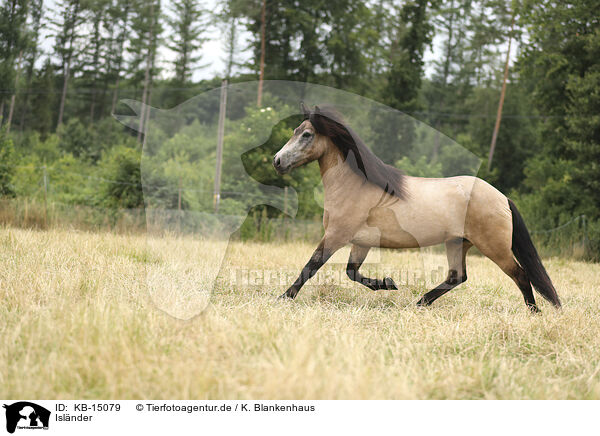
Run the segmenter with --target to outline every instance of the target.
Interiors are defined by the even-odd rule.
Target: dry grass
[[[516,287],[487,259],[469,256],[469,281],[424,310],[413,305],[426,286],[420,284],[403,286],[400,291],[373,293],[344,279],[343,286],[328,284],[304,288],[294,303],[274,300],[286,287],[273,279],[271,284],[242,286],[230,271],[237,266],[275,271],[283,268],[297,272],[314,248],[307,244],[264,245],[235,243],[230,247],[222,276],[209,301],[189,283],[211,279],[210,263],[219,244],[172,238],[147,241],[145,237],[58,231],[0,229],[0,387],[1,398],[302,398],[306,399],[413,398],[600,398],[600,265],[554,259],[545,261],[566,307],[558,312],[540,300],[543,316],[529,316]],[[381,252],[381,262],[408,270],[423,268],[421,256],[413,252]],[[189,321],[178,320],[157,309],[150,295],[159,304],[188,315],[208,305],[205,312]],[[426,268],[445,265],[443,254],[426,254]],[[329,274],[343,270],[341,265],[331,266]],[[167,283],[181,283],[183,294],[175,287]]]

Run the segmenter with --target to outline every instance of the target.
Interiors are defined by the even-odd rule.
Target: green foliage
[[[15,155],[13,141],[8,136],[6,132],[6,128],[2,127],[0,130],[0,197],[11,197],[15,196],[15,192],[13,182],[15,159]]]
[[[529,216],[538,217],[540,223],[549,227],[554,227],[580,214],[585,214],[594,229],[600,220],[600,168],[598,163],[600,159],[600,91],[600,31],[595,20],[598,3],[588,0],[579,0],[574,2],[532,6],[524,18],[531,27],[531,41],[526,45],[519,62],[522,81],[527,88],[537,107],[550,117],[540,124],[540,152],[529,160],[525,170],[526,178],[524,182],[527,192],[522,198]],[[591,246],[599,246],[600,236],[595,234],[591,236]]]
[[[77,157],[93,162],[97,162],[105,151],[116,145],[122,144],[131,147],[136,147],[136,142],[132,137],[124,133],[119,123],[115,120],[111,118],[106,118],[96,123],[85,125],[80,120],[74,119],[69,120],[65,125],[61,125],[57,132],[60,143],[60,147],[63,152],[72,154]]]
[[[66,153],[70,153],[77,157],[86,157],[89,153],[94,152],[93,145],[89,140],[87,127],[77,119],[70,119],[67,123],[60,126],[57,131],[58,136],[61,138],[60,143],[62,151]]]
[[[401,168],[407,175],[418,177],[443,177],[442,166],[441,162],[430,162],[426,156],[421,156],[414,162],[409,158],[405,156],[396,163],[396,167]]]
[[[99,163],[101,169],[100,173],[105,180],[99,179],[103,196],[103,202],[105,206],[114,209],[127,209],[140,208],[144,206],[144,201],[142,189],[140,168],[141,156],[140,150],[123,146],[119,146],[114,148],[104,155]]]
[[[179,84],[184,84],[189,80],[194,67],[200,59],[196,52],[206,40],[202,35],[207,23],[204,22],[206,14],[196,1],[192,0],[176,0],[171,3],[173,18],[166,19],[173,31],[170,36],[171,42],[168,47],[178,55],[175,64],[175,73],[176,79]]]
[[[25,24],[27,19],[29,2],[25,0],[4,1],[0,6],[0,81],[4,88],[9,88],[14,92],[14,85],[16,73],[14,66],[15,62],[21,59],[28,44],[27,28]],[[6,94],[0,94],[0,103],[6,99]]]
[[[441,177],[476,173],[516,200],[527,222],[536,230],[552,229],[585,214],[586,230],[574,225],[559,238],[536,236],[543,245],[557,247],[586,238],[586,257],[598,256],[600,249],[600,32],[597,25],[597,1],[550,2],[486,0],[411,1],[323,0],[266,0],[265,78],[315,82],[360,94],[405,112],[406,116],[366,113],[352,123],[379,157],[415,176]],[[218,87],[223,79],[218,75],[194,83],[193,74],[200,68],[198,56],[207,25],[218,21],[227,31],[226,77],[233,83],[257,79],[261,56],[261,0],[224,0],[213,13],[191,0],[174,0],[166,12],[162,2],[135,0],[58,0],[50,14],[40,0],[16,0],[0,5],[0,118],[12,113],[10,135],[3,130],[0,137],[0,194],[41,201],[45,185],[48,199],[66,209],[72,205],[90,205],[109,209],[143,207],[141,173],[147,199],[153,207],[198,212],[213,211],[216,133],[219,99],[216,93],[182,118],[177,110],[164,112],[150,123],[146,137],[126,130],[109,115],[123,110],[118,101],[123,98],[141,99],[158,108],[172,108],[197,95]],[[267,224],[283,215],[279,209],[255,203],[264,197],[264,185],[287,187],[299,195],[298,218],[312,222],[322,214],[322,188],[316,163],[282,176],[275,174],[270,160],[300,121],[297,116],[278,122],[280,105],[266,92],[261,109],[256,107],[256,94],[249,86],[227,110],[220,209],[223,214],[240,216],[250,212],[240,237],[264,240],[280,232]],[[504,108],[491,172],[485,167],[499,99],[508,36],[519,49],[517,66],[511,65]],[[166,45],[175,52],[174,73],[158,74],[162,64],[157,56]],[[239,40],[235,27],[246,26],[251,53],[238,57],[246,47]],[[39,48],[43,30],[53,38],[53,54],[46,54]],[[435,35],[434,58],[425,69],[425,54]],[[143,172],[139,169],[142,143],[144,148]],[[164,24],[171,28],[166,38],[162,32]],[[414,117],[433,127],[425,129]],[[235,65],[246,71],[235,75]]]

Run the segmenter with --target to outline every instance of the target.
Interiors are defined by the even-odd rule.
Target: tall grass
[[[214,261],[217,243],[188,236],[150,238],[143,235],[53,229],[47,230],[0,228],[0,396],[7,398],[308,398],[471,398],[494,399],[537,398],[600,398],[600,267],[596,264],[554,258],[544,259],[565,308],[559,312],[538,298],[543,315],[530,315],[515,284],[485,257],[468,256],[469,280],[426,309],[416,309],[415,302],[431,284],[397,280],[400,290],[373,292],[345,278],[344,267],[349,249],[342,250],[302,291],[294,302],[276,300],[313,252],[314,244],[297,242],[277,243],[231,242],[223,263]],[[217,268],[221,271],[205,310],[187,322],[171,317],[156,307],[164,302],[149,293],[149,279],[180,280],[168,271],[198,274]],[[445,268],[445,255],[432,252],[403,252],[382,250],[371,253],[362,272],[378,277],[380,265],[390,265],[394,273]],[[239,271],[255,272],[258,280],[240,281]],[[170,302],[187,309],[190,302],[183,299]]]
[[[40,229],[75,229],[89,231],[98,231],[103,230],[121,233],[146,231],[145,209],[112,210],[105,208],[74,204],[69,204],[57,202],[49,202],[45,203],[38,200],[34,200],[23,197],[13,199],[0,199],[0,225],[23,228]]]
[[[212,232],[202,227],[206,217],[200,219],[194,215],[186,216],[186,210],[179,218],[176,211],[172,211],[167,221],[159,214],[147,216],[144,209],[113,210],[105,208],[55,202],[44,203],[38,199],[18,198],[12,199],[0,199],[0,225],[22,228],[43,229],[74,229],[88,231],[110,231],[118,233],[139,233],[148,231],[154,234],[165,232],[169,233],[207,235]],[[232,236],[235,240],[261,242],[278,242],[285,241],[314,242],[319,240],[323,235],[322,218],[306,219],[291,219],[287,217],[269,217],[264,209],[260,211],[252,211]],[[559,228],[539,231],[531,230],[534,242],[540,253],[545,256],[557,256],[576,259],[597,261],[600,248],[597,235],[600,235],[600,226],[581,217],[566,225]],[[208,217],[217,222],[219,217]]]

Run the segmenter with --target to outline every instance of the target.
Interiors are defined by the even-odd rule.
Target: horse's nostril
[[[280,165],[280,159],[278,156],[275,160],[275,166],[279,167]]]

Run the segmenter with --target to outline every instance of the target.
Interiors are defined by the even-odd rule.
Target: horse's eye
[[[310,132],[304,132],[302,136],[305,138],[307,138],[311,136],[312,136]]]

